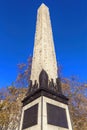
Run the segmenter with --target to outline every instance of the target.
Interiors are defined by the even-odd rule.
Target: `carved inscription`
[[[47,103],[47,123],[52,125],[61,127],[66,128],[68,128],[67,120],[66,113],[65,109],[62,108],[51,104]]]
[[[53,38],[52,29],[51,24],[49,11],[48,7],[43,4],[42,4],[38,10],[37,17],[36,31],[35,36],[34,50],[32,62],[31,75],[30,80],[31,78],[33,85],[35,80],[37,80],[37,84],[39,81],[39,75],[42,69],[43,69],[47,72],[49,76],[49,80],[54,79],[54,82],[56,82],[57,74],[57,69],[58,69],[56,60],[55,51],[54,43]]]
[[[24,114],[23,125],[22,129],[25,129],[37,124],[38,118],[38,104],[37,104],[33,106],[24,111]]]

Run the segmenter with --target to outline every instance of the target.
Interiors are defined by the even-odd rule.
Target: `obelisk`
[[[49,10],[47,6],[43,4],[39,7],[37,15],[37,17],[36,31],[35,35],[35,39],[34,48],[32,65],[31,72],[31,78],[27,94],[26,95],[26,96],[22,102],[23,104],[22,112],[20,125],[20,129],[18,130],[72,130],[71,122],[68,107],[68,99],[67,97],[63,95],[61,87],[61,81],[57,74],[57,67],[55,51],[54,46],[52,31],[50,19]]]
[[[31,76],[31,80],[34,82],[36,79],[38,82],[39,76],[39,75],[42,69],[43,69],[48,73],[49,79],[49,80],[54,79],[54,83],[57,77],[58,77],[57,72],[57,65],[55,51],[53,39],[51,24],[49,10],[47,6],[43,4],[39,7],[37,14],[37,21],[36,26],[35,41],[34,46],[33,59],[32,63]]]

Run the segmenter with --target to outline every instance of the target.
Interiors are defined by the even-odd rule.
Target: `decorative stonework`
[[[43,4],[39,7],[37,17],[36,31],[35,38],[34,48],[33,57],[32,63],[31,76],[31,78],[33,85],[36,79],[37,83],[39,82],[39,75],[42,69],[44,69],[48,74],[48,76],[49,80],[54,79],[54,82],[56,82],[56,78],[58,77],[57,72],[57,66],[55,52],[53,39],[51,25],[49,11],[48,7]]]
[[[41,73],[40,71],[39,79],[39,83],[35,80],[34,84],[32,84],[32,80],[30,80],[30,83],[27,94],[25,95],[27,96],[36,91],[40,88],[43,88],[44,90],[44,88],[48,90],[50,90],[58,94],[63,95],[62,92],[61,86],[61,82],[60,78],[56,78],[56,82],[55,84],[53,79],[52,78],[49,82],[48,75],[45,70],[42,69]]]

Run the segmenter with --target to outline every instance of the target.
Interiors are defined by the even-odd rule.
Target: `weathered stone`
[[[33,82],[34,85],[34,82],[36,79],[39,84],[39,75],[43,68],[46,71],[49,77],[49,80],[53,79],[55,83],[56,81],[57,76],[58,78],[57,71],[57,65],[55,53],[53,38],[52,33],[50,18],[49,11],[48,7],[43,4],[39,7],[37,17],[36,32],[35,37],[34,50],[33,55],[32,66],[31,75],[31,79]]]

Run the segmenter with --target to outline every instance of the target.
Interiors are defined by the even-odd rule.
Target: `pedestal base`
[[[20,130],[72,130],[72,128],[70,118],[68,107],[67,103],[62,101],[65,99],[61,100],[58,100],[62,98],[60,97],[55,96],[57,95],[53,95],[50,93],[47,94],[47,92],[43,90],[40,91],[36,92],[35,93],[33,97],[33,95],[29,97],[26,98],[23,102],[24,105],[22,111],[21,121],[20,126]],[[51,97],[52,95],[52,99]]]

